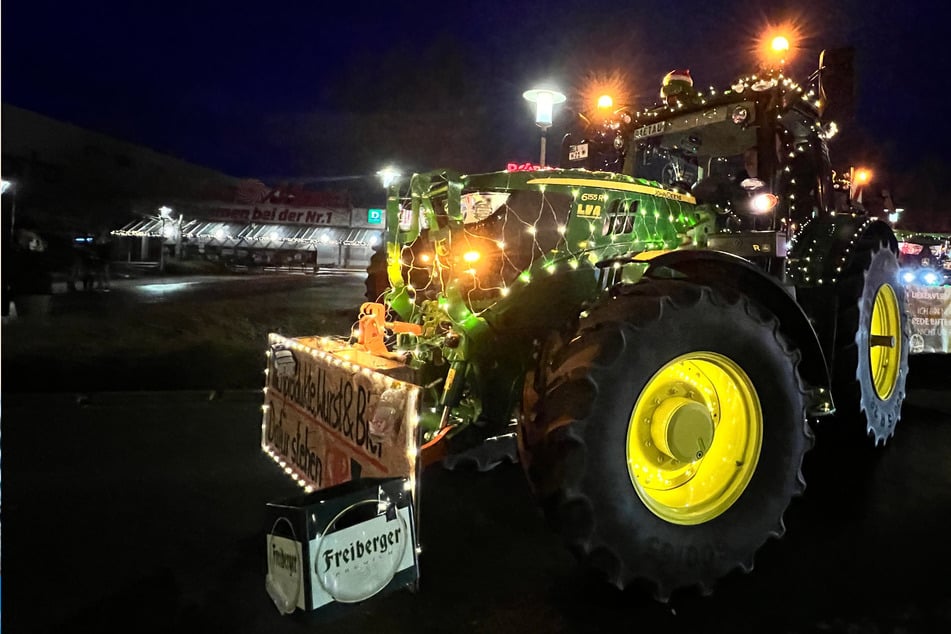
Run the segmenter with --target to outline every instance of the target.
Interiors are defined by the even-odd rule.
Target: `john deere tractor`
[[[813,94],[775,69],[739,79],[722,93],[697,94],[682,74],[667,86],[662,104],[640,111],[618,109],[564,139],[560,167],[466,175],[444,170],[415,175],[389,188],[387,242],[370,264],[363,324],[379,324],[376,333],[355,332],[351,345],[401,365],[423,389],[419,409],[423,461],[490,468],[517,444],[518,459],[549,518],[577,554],[619,587],[647,580],[661,600],[684,586],[710,590],[716,580],[737,568],[750,570],[754,554],[769,537],[783,534],[783,515],[793,497],[803,491],[802,459],[813,444],[812,422],[822,416],[881,445],[894,433],[905,394],[909,331],[897,260],[897,242],[890,228],[848,199],[848,186],[834,179],[826,144],[831,125]],[[831,51],[820,60],[819,84],[837,56]]]

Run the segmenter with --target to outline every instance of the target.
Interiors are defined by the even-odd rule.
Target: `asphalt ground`
[[[623,592],[606,587],[580,567],[543,520],[518,465],[505,463],[491,472],[447,471],[436,465],[422,474],[421,583],[417,593],[404,590],[326,612],[281,616],[264,591],[266,505],[300,491],[259,448],[261,391],[254,389],[220,389],[221,360],[202,366],[198,355],[189,354],[189,389],[144,391],[107,389],[127,370],[118,364],[92,382],[74,366],[59,369],[59,378],[73,386],[58,390],[41,380],[42,392],[11,388],[11,369],[40,367],[30,361],[31,346],[13,345],[7,336],[46,335],[76,315],[94,315],[106,320],[128,320],[132,309],[146,301],[208,312],[210,297],[263,298],[276,288],[299,288],[307,295],[301,310],[330,306],[346,320],[362,295],[362,282],[344,275],[261,279],[159,279],[115,281],[109,294],[56,294],[47,330],[7,328],[3,331],[2,458],[2,626],[9,632],[299,632],[331,629],[342,632],[590,632],[660,630],[667,632],[841,632],[849,634],[907,634],[951,631],[951,544],[951,355],[912,356],[908,400],[895,438],[883,449],[857,445],[830,433],[833,420],[819,426],[817,444],[803,465],[808,489],[786,512],[786,537],[766,543],[751,574],[734,573],[719,583],[710,598],[683,591],[662,605],[636,587]]]
[[[216,393],[200,391],[97,393],[77,401],[76,394],[3,394],[2,615],[5,632],[306,632],[602,632],[606,631],[918,633],[951,631],[951,544],[951,390],[913,387],[896,435],[886,448],[867,450],[824,441],[823,429],[805,464],[807,493],[794,501],[786,515],[787,535],[764,546],[751,574],[736,573],[723,580],[709,598],[688,591],[661,605],[637,588],[621,592],[601,584],[577,564],[543,520],[517,464],[506,463],[489,472],[447,471],[434,465],[422,474],[421,581],[418,593],[402,590],[325,613],[279,614],[264,590],[266,504],[300,491],[259,448],[261,393],[250,390]],[[913,358],[913,368],[950,376],[951,358]]]

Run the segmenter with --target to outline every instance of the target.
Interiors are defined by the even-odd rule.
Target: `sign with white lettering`
[[[235,204],[228,205],[215,205],[196,211],[199,217],[209,221],[232,222],[245,222],[265,224],[288,224],[314,226],[348,226],[350,219],[350,210],[341,208],[317,207],[295,207],[283,205],[270,205],[266,204],[250,205]]]
[[[951,353],[951,286],[935,286],[907,285],[905,288],[908,314],[911,325],[910,353]]]
[[[399,477],[414,475],[415,469],[418,386],[391,377],[342,357],[332,347],[322,348],[319,338],[288,339],[271,334],[261,447],[295,480],[314,489],[321,489],[361,477]],[[365,354],[368,362],[387,362]]]

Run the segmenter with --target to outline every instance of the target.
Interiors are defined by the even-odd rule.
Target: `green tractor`
[[[559,168],[466,175],[443,170],[416,175],[389,188],[387,241],[369,265],[363,324],[386,324],[374,334],[361,331],[354,345],[409,368],[422,391],[420,424],[423,461],[488,468],[515,452],[548,517],[574,552],[619,587],[646,580],[662,601],[682,587],[711,591],[715,581],[737,568],[751,570],[754,554],[767,539],[784,533],[783,515],[793,496],[803,492],[802,459],[813,444],[812,421],[835,414],[830,424],[855,430],[881,445],[894,433],[905,395],[909,329],[893,231],[848,198],[848,184],[835,181],[828,154],[829,123],[811,93],[776,71],[739,79],[728,91],[700,95],[686,85],[670,86],[661,105],[637,112],[620,109],[564,140]],[[834,67],[834,55],[827,52],[823,70]]]

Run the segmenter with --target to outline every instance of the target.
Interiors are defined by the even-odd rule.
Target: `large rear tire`
[[[751,570],[754,554],[769,537],[784,533],[783,515],[792,497],[805,490],[800,466],[813,438],[806,421],[805,390],[797,370],[799,353],[778,329],[778,320],[742,296],[730,301],[708,288],[680,282],[652,282],[627,288],[592,308],[575,335],[539,357],[550,362],[537,370],[538,398],[530,412],[523,413],[520,423],[521,463],[552,524],[560,531],[571,549],[621,589],[640,579],[652,583],[656,598],[666,601],[675,589],[695,586],[710,592],[715,581],[735,569]]]
[[[860,414],[867,434],[872,437],[876,445],[883,444],[893,435],[901,413],[907,376],[910,330],[904,290],[900,281],[897,256],[885,245],[859,247],[838,285],[838,308],[833,378],[833,396],[838,411],[846,416]]]

